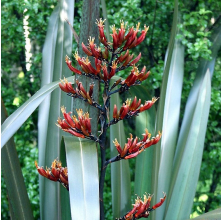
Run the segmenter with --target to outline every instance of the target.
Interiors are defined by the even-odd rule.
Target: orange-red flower
[[[139,197],[136,198],[138,199],[135,199],[135,204],[133,204],[133,209],[126,214],[123,219],[127,220],[144,218],[148,218],[149,215],[151,211],[155,210],[157,208],[162,205],[166,198],[166,194],[164,192],[164,198],[161,198],[161,201],[153,206],[154,207],[150,208],[151,198],[152,200],[152,195],[144,195],[144,199],[143,200]]]
[[[107,39],[104,33],[104,24],[105,20],[102,20],[101,17],[99,21],[98,19],[96,23],[97,24],[99,31],[99,38],[100,42],[106,46],[108,45]]]
[[[59,88],[60,86],[61,90],[67,93],[70,93],[75,94],[76,92],[72,86],[72,84],[70,82],[69,83],[65,77],[63,81],[62,79],[60,84],[59,82]]]
[[[152,107],[152,106],[157,100],[157,98],[153,97],[152,100],[146,101],[144,105],[142,103],[141,105],[141,100],[140,98],[137,102],[137,98],[135,95],[134,101],[133,99],[132,104],[130,99],[127,99],[120,109],[119,113],[116,105],[114,105],[113,114],[113,118],[116,120],[120,120],[126,118],[128,118],[132,116],[137,115],[137,113],[143,112],[143,111],[147,110]]]
[[[139,154],[145,149],[159,142],[160,139],[162,134],[159,132],[157,136],[150,139],[151,138],[151,134],[149,133],[147,129],[146,130],[144,135],[143,133],[144,138],[143,139],[139,141],[137,136],[134,139],[131,133],[130,138],[128,138],[128,142],[126,143],[125,144],[123,150],[122,148],[118,142],[116,138],[113,142],[119,154],[119,157],[122,159],[128,159],[136,157]]]
[[[80,75],[82,74],[81,71],[75,68],[71,65],[71,62],[68,56],[66,56],[65,59],[65,61],[69,69],[73,72]]]
[[[62,167],[62,163],[59,160],[55,159],[52,163],[51,168],[47,168],[46,171],[43,167],[39,167],[37,161],[35,161],[35,165],[39,174],[44,177],[52,181],[57,181],[61,183],[62,183],[63,186],[68,189],[68,172],[67,167]]]
[[[76,110],[78,115],[78,118],[75,117],[77,116],[70,116],[71,113],[66,113],[66,109],[63,107],[61,107],[61,110],[63,114],[64,118],[62,121],[59,117],[57,121],[58,122],[57,126],[61,128],[64,131],[69,133],[73,135],[81,138],[85,138],[85,136],[90,136],[91,134],[91,124],[88,112],[84,114],[82,109]]]

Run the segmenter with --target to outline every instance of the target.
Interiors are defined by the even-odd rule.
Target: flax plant
[[[149,132],[147,127],[144,131],[143,137],[134,137],[131,133],[123,147],[120,145],[117,139],[112,140],[117,150],[118,154],[111,158],[107,158],[106,153],[107,149],[105,144],[108,128],[122,120],[129,119],[133,117],[138,117],[140,113],[145,111],[151,108],[158,98],[154,97],[142,104],[140,99],[135,96],[133,100],[127,99],[119,109],[114,104],[113,112],[110,112],[110,99],[112,95],[117,93],[121,94],[127,92],[131,87],[140,85],[143,81],[147,79],[150,73],[145,66],[140,70],[136,65],[141,57],[141,53],[136,57],[129,51],[137,46],[144,40],[149,28],[145,25],[140,34],[140,22],[135,27],[126,28],[126,24],[122,21],[118,30],[113,24],[111,34],[112,42],[108,42],[107,38],[104,33],[104,20],[101,19],[96,21],[99,31],[99,39],[101,45],[95,45],[95,38],[90,37],[87,46],[82,42],[81,46],[86,56],[81,58],[76,50],[74,57],[80,68],[74,67],[70,59],[67,55],[65,61],[70,70],[75,74],[87,77],[93,81],[90,85],[88,92],[80,80],[76,80],[75,84],[71,83],[65,77],[59,84],[60,89],[74,99],[78,99],[99,110],[100,133],[97,135],[92,133],[90,114],[81,109],[76,109],[76,115],[66,111],[64,106],[61,107],[63,118],[58,117],[57,126],[65,132],[82,139],[86,139],[99,144],[101,161],[100,166],[99,196],[100,204],[100,219],[104,219],[104,206],[103,201],[104,185],[106,169],[109,164],[123,160],[127,160],[135,157],[153,145],[157,144],[160,140],[162,135],[160,131],[153,138]],[[150,212],[161,206],[166,198],[165,192],[163,197],[159,202],[152,206],[150,205],[153,194],[144,194],[143,199],[138,196],[132,209],[118,219],[126,220],[138,219],[143,217],[148,218]],[[60,161],[56,159],[52,163],[51,168],[44,169],[38,166],[37,161],[35,164],[39,174],[52,181],[59,182],[69,191],[68,175],[68,171],[67,167],[63,167]],[[98,81],[104,85],[103,96],[103,103],[98,103],[93,97],[94,81]],[[128,75],[125,80],[120,78],[112,84],[110,80],[120,71],[126,69],[130,70]],[[94,58],[94,67],[88,57]],[[110,114],[112,114],[112,120],[110,120]]]

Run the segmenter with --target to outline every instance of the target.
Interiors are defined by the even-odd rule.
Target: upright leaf
[[[172,194],[173,186],[174,188],[175,181],[179,172],[179,169],[184,150],[185,150],[186,143],[188,139],[188,132],[190,129],[191,124],[193,119],[194,111],[195,110],[200,88],[201,88],[203,80],[205,77],[206,72],[207,68],[211,71],[210,74],[210,78],[212,75],[214,70],[215,62],[217,55],[217,53],[221,45],[221,27],[219,24],[213,31],[212,37],[211,39],[213,43],[213,45],[211,49],[212,51],[212,58],[210,61],[206,61],[203,59],[201,59],[197,73],[186,104],[184,115],[181,128],[180,131],[177,145],[176,152],[174,159],[174,171],[171,183],[170,189],[170,193],[168,194],[167,201],[167,207],[170,202],[170,198]]]
[[[177,39],[174,46],[172,59],[170,68],[168,80],[165,101],[164,115],[163,122],[163,130],[162,128],[163,133],[161,143],[161,154],[159,170],[158,179],[158,184],[157,193],[156,197],[159,199],[162,195],[162,191],[168,193],[169,191],[170,184],[173,171],[173,160],[175,152],[177,142],[179,121],[180,114],[181,98],[183,79],[184,71],[184,46]],[[163,219],[165,208],[165,204],[161,208],[156,210],[156,219]]]
[[[147,193],[151,193],[151,178],[152,172],[153,152],[154,146],[152,146],[140,154],[136,157],[135,179],[134,188],[134,194],[138,194],[136,195],[141,196],[147,192]],[[136,134],[140,139],[146,128],[147,128],[150,133],[154,136],[155,128],[155,122],[156,110],[154,106],[147,111],[145,111],[139,114],[140,115],[136,117],[136,131],[135,129]],[[138,96],[136,97],[141,98],[143,104],[146,100],[151,100],[152,98],[148,93],[147,89],[143,86],[141,85],[139,86],[133,87],[129,90],[133,96]]]
[[[88,220],[98,220],[100,215],[99,202],[99,184],[98,165],[98,161],[96,143],[92,141],[81,139],[75,137],[65,136],[64,139],[65,144],[67,161],[68,169],[68,173],[69,189],[71,206],[71,210],[72,220],[77,220],[81,219]]]
[[[43,56],[42,85],[47,84],[48,83],[71,75],[71,73],[67,67],[65,61],[65,56],[71,54],[72,50],[72,32],[69,26],[64,19],[68,19],[70,23],[73,23],[74,7],[74,1],[67,0],[59,1],[50,19],[46,39],[43,50]],[[55,90],[44,102],[40,107],[39,112],[39,119],[38,123],[39,131],[39,164],[42,166],[49,166],[54,159],[60,156],[60,148],[61,130],[58,129],[55,124],[57,118],[60,114],[60,106],[65,105],[68,111],[71,110],[71,99],[59,90]],[[41,219],[60,219],[61,214],[60,205],[60,186],[40,176],[40,207]]]
[[[183,220],[188,218],[190,214],[197,184],[199,173],[204,144],[206,130],[209,112],[210,104],[211,85],[210,78],[210,74],[208,70],[205,76],[202,84],[199,91],[196,106],[194,110],[191,124],[189,128],[186,132],[188,133],[187,138],[185,141],[185,145],[184,149],[183,154],[180,160],[178,172],[172,189],[168,206],[166,213],[165,219],[167,220],[178,219]]]
[[[175,36],[177,27],[178,13],[178,1],[176,0],[174,2],[174,8],[173,21],[172,28],[169,45],[168,48],[168,55],[164,71],[162,84],[161,86],[161,90],[159,103],[157,111],[157,116],[156,131],[162,131],[164,114],[165,102],[168,78],[169,74],[173,51],[174,44],[175,40]],[[154,147],[153,160],[152,181],[152,193],[157,196],[158,178],[159,167],[161,154],[160,142]],[[153,199],[153,204],[155,204],[157,200],[156,196],[154,196]],[[151,216],[151,219],[155,219],[155,212],[153,212]]]
[[[1,151],[1,164],[3,177],[4,177],[7,189],[9,206],[10,213],[11,219],[19,219],[30,220],[34,219],[31,207],[24,181],[16,149],[15,144],[13,138],[11,138],[6,144],[4,148]],[[7,117],[7,115],[5,107],[3,101],[1,103],[1,122],[3,122]]]
[[[125,215],[126,212],[131,209],[131,192],[130,173],[129,164],[127,160],[122,160],[111,164],[111,181],[112,199],[112,203],[113,217],[116,218]],[[118,153],[113,143],[113,141],[116,137],[121,146],[123,146],[126,141],[124,130],[124,128],[123,121],[120,121],[116,124],[111,126],[110,129],[110,144],[111,152],[110,156],[113,157],[117,155]],[[120,98],[118,93],[115,94],[111,96],[110,115],[112,118],[113,109],[115,103],[118,107],[119,110],[120,106]],[[113,79],[111,83],[112,84],[114,83]]]

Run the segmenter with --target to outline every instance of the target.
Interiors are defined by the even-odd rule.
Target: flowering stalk
[[[111,125],[115,124],[124,119],[129,119],[134,116],[138,116],[142,112],[148,110],[156,102],[158,98],[153,97],[152,100],[146,101],[142,105],[141,100],[134,97],[132,102],[129,98],[118,110],[116,105],[114,105],[113,116],[113,120],[109,121],[110,98],[115,92],[123,93],[127,91],[132,87],[140,84],[147,79],[150,73],[145,66],[140,70],[136,65],[141,57],[141,52],[136,56],[129,50],[139,45],[145,38],[148,28],[146,25],[139,35],[140,23],[126,31],[126,25],[122,20],[118,30],[113,24],[111,34],[112,42],[108,42],[104,32],[104,21],[101,19],[96,21],[99,31],[99,38],[102,48],[94,43],[95,38],[90,37],[87,46],[82,41],[81,45],[86,57],[80,57],[76,51],[74,57],[80,68],[74,67],[70,59],[66,56],[65,61],[68,67],[74,74],[83,75],[104,84],[103,99],[103,104],[97,103],[93,97],[94,83],[91,83],[88,91],[84,88],[82,83],[77,80],[74,86],[64,78],[59,85],[60,89],[71,97],[80,99],[99,110],[99,120],[101,129],[99,137],[91,133],[91,119],[88,113],[84,113],[82,109],[76,110],[77,116],[71,114],[71,112],[67,113],[65,107],[61,107],[63,118],[58,118],[56,125],[64,131],[80,138],[86,138],[99,143],[101,155],[100,180],[99,185],[100,207],[100,219],[104,219],[103,193],[106,168],[108,164],[124,159],[130,159],[135,157],[149,147],[158,143],[161,137],[160,131],[157,136],[152,138],[150,133],[146,130],[142,140],[137,137],[133,138],[132,133],[123,148],[122,148],[116,139],[113,141],[118,153],[114,158],[106,159],[106,145],[105,145],[107,130]],[[120,219],[137,219],[141,217],[148,217],[150,212],[162,204],[166,197],[165,195],[162,201],[151,208],[149,208],[152,196],[149,195],[148,197],[144,196],[144,202],[139,198],[137,199],[133,209]],[[36,164],[39,173],[43,176],[53,181],[61,181],[62,183],[60,165],[45,170]],[[110,79],[120,71],[130,67],[130,72],[125,80],[119,79],[110,86]],[[94,58],[94,67],[88,57]],[[56,165],[60,162],[54,162]],[[68,182],[66,186],[68,187]]]

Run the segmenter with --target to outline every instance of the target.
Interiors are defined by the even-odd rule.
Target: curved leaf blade
[[[92,141],[81,139],[75,137],[65,136],[64,139],[65,145],[68,170],[69,190],[70,196],[71,210],[72,220],[77,220],[81,219],[90,220],[96,220],[100,218],[99,197],[99,184],[98,165],[98,161],[96,143]]]
[[[68,19],[70,23],[73,23],[74,9],[74,1],[68,0],[61,0],[56,7],[50,19],[48,27],[47,34],[43,50],[42,85],[55,81],[73,74],[68,68],[65,62],[65,57],[66,55],[70,56],[72,51],[72,37],[73,35],[71,29],[65,19]],[[39,163],[42,166],[49,166],[56,157],[60,158],[60,143],[63,132],[55,124],[58,118],[61,114],[60,108],[63,104],[67,108],[67,112],[71,110],[73,99],[67,96],[68,95],[60,90],[54,90],[40,106],[38,118],[38,134],[39,156]],[[40,196],[40,203],[41,219],[60,219],[62,214],[60,197],[60,185],[47,180],[39,176]],[[63,205],[70,202],[67,199],[65,203],[63,199]],[[54,207],[58,207],[55,211]]]
[[[125,215],[131,208],[131,193],[130,176],[130,172],[128,160],[122,160],[115,163],[111,164],[111,179],[112,201],[113,218],[118,218],[121,216]],[[113,143],[114,138],[115,139],[116,137],[121,146],[123,146],[126,140],[125,136],[124,129],[123,121],[120,121],[116,124],[111,126],[110,129],[110,149],[111,151],[110,156],[113,157],[117,155],[118,153]],[[120,106],[120,98],[118,93],[116,93],[111,96],[110,113],[111,118],[112,116],[114,104],[116,104],[119,110]],[[112,77],[114,78],[110,82],[113,83],[115,78],[116,81],[116,77]]]
[[[173,21],[170,39],[168,49],[168,55],[164,71],[162,84],[161,86],[161,90],[159,103],[157,111],[156,131],[162,131],[164,114],[166,90],[167,90],[167,85],[170,68],[174,45],[176,32],[177,28],[178,14],[178,0],[174,0],[174,8]],[[152,193],[157,196],[158,180],[158,176],[160,160],[161,152],[160,146],[160,142],[154,147],[153,160],[152,183]],[[157,199],[155,195],[152,200],[153,204],[157,203]],[[155,219],[156,213],[157,212],[153,212],[151,216],[151,219]]]
[[[184,70],[184,47],[177,39],[174,46],[172,59],[169,74],[165,102],[164,114],[163,123],[163,127],[162,131],[163,133],[161,141],[161,154],[158,178],[157,198],[162,198],[162,192],[166,192],[168,194],[170,186],[171,178],[173,170],[173,161],[176,148],[177,141],[178,135],[179,121],[181,101],[182,86],[183,82]],[[162,219],[165,211],[166,206],[164,204],[161,208],[156,210],[156,219]],[[164,202],[167,203],[167,200]]]
[[[2,130],[1,134],[2,136],[1,143],[1,147],[5,147],[4,146],[7,142],[22,125],[32,113],[41,103],[51,92],[57,88],[58,88],[59,81],[57,81],[44,86],[20,107],[12,114],[6,119],[2,126]],[[74,79],[73,75],[72,77],[66,78],[70,81]]]
[[[177,219],[187,219],[189,216],[191,211],[193,198],[194,198],[196,188],[199,174],[202,155],[203,152],[204,142],[208,118],[210,105],[210,97],[211,89],[210,74],[208,70],[205,76],[202,84],[200,88],[198,99],[196,105],[196,107],[194,111],[193,118],[190,128],[187,132],[188,132],[187,141],[186,139],[183,155],[181,159],[178,171],[174,185],[173,189],[171,191],[171,196],[165,218],[166,220]]]
[[[33,214],[24,181],[24,176],[23,178],[22,172],[13,137],[6,143],[6,144],[4,148],[1,150],[1,165],[3,177],[4,177],[7,189],[9,208],[11,219],[30,219],[30,220],[34,219]],[[7,113],[2,99],[1,106],[1,122],[3,122],[7,117]]]

